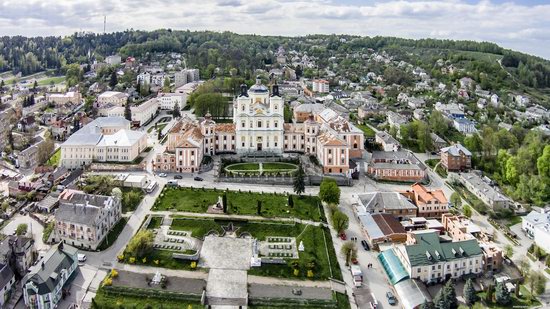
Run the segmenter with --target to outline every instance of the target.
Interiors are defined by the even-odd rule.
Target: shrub
[[[120,255],[118,255],[117,258],[119,262],[125,261],[124,260],[124,255],[122,254]]]
[[[197,267],[197,262],[196,261],[192,261],[190,266],[191,266],[192,269],[196,269]]]
[[[103,282],[103,286],[112,286],[112,279],[110,278],[106,278]]]
[[[309,278],[313,278],[314,276],[314,274],[312,270],[308,270],[307,273],[307,277]]]
[[[129,263],[132,264],[134,264],[136,262],[136,258],[134,257],[130,257],[129,259]]]
[[[298,268],[295,268],[293,272],[294,276],[298,277],[300,273],[300,272]]]
[[[110,274],[111,278],[117,278],[118,276],[118,272],[114,269],[112,269]]]

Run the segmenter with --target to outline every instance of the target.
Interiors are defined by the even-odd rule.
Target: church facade
[[[284,102],[279,93],[277,85],[273,85],[271,91],[258,80],[249,90],[244,84],[233,105],[233,123],[225,124],[217,124],[208,113],[201,122],[185,117],[180,120],[168,133],[166,151],[155,158],[153,163],[155,171],[172,172],[198,172],[204,156],[226,153],[244,154],[261,153],[281,154],[285,152],[293,152],[314,155],[322,166],[324,174],[340,174],[349,175],[349,159],[360,158],[364,150],[364,136],[362,131],[332,110],[327,108],[318,113],[312,113],[304,123],[284,123]]]

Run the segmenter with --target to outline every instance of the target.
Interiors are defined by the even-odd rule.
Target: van
[[[176,187],[178,186],[178,181],[176,180],[170,180],[167,182],[167,186]]]

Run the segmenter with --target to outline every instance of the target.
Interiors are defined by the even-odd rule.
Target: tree
[[[471,206],[470,206],[466,204],[467,205],[464,205],[462,209],[463,209],[463,213],[466,217],[471,218],[472,214],[472,210]]]
[[[112,89],[113,88],[118,84],[118,79],[116,71],[117,70],[113,70],[110,76],[109,85]]]
[[[26,234],[28,229],[28,225],[26,224],[19,224],[16,229],[16,235],[21,236]]]
[[[421,305],[420,309],[434,309],[434,307],[433,303],[426,301]]]
[[[536,296],[540,295],[544,293],[546,288],[546,282],[547,280],[545,276],[539,272],[533,270],[529,272],[529,274],[526,279],[527,283],[527,285],[531,294],[531,299],[535,296]]]
[[[327,203],[329,203],[338,204],[340,199],[340,189],[337,184],[335,180],[331,178],[324,178],[320,186],[319,196],[321,200]]]
[[[468,279],[465,284],[463,289],[463,293],[466,305],[471,306],[476,302],[477,298],[476,292],[473,283],[472,279]]]
[[[300,165],[295,175],[294,176],[293,182],[293,186],[294,192],[298,195],[302,195],[305,191],[305,174],[303,169],[301,165]]]
[[[14,148],[14,140],[12,130],[12,128],[9,128],[8,133],[8,144],[9,144],[11,149],[13,150]]]
[[[295,207],[294,206],[293,198],[291,194],[289,194],[288,199],[288,206],[291,208]]]
[[[550,145],[546,145],[544,148],[543,153],[537,160],[537,169],[540,176],[549,181],[550,181]]]
[[[123,194],[120,188],[116,187],[111,190],[111,195],[116,198],[120,201],[122,200]]]
[[[181,115],[180,108],[178,103],[175,103],[172,115],[173,115],[173,118],[177,118],[181,117]]]
[[[514,251],[512,245],[509,244],[505,246],[504,251],[505,256],[511,259],[513,255]]]
[[[37,155],[38,163],[40,164],[44,164],[50,157],[54,151],[55,149],[55,145],[53,140],[49,131],[46,131],[44,138],[45,138],[43,142],[38,145]]]
[[[223,197],[222,195],[223,212],[226,213],[227,213],[227,195],[224,191]]]
[[[498,304],[502,305],[506,305],[510,303],[511,299],[510,295],[508,290],[503,282],[499,282],[496,284],[495,293],[495,299]]]
[[[262,202],[263,201],[259,200],[257,202],[257,214],[260,215],[261,215],[262,206]]]
[[[164,80],[163,85],[163,92],[168,93],[171,91],[171,87],[170,78],[166,77]]]
[[[515,185],[518,183],[519,179],[520,172],[519,170],[518,161],[517,157],[513,156],[507,159],[505,167],[506,171],[505,178],[510,184]]]
[[[453,206],[454,207],[458,209],[460,208],[462,204],[462,200],[460,196],[457,192],[453,192],[451,195],[450,200]]]
[[[447,281],[447,282],[439,291],[433,300],[436,309],[454,309],[458,308],[458,303],[456,297],[456,291],[452,279]]]
[[[493,298],[495,290],[495,289],[494,285],[490,284],[489,285],[487,288],[485,298],[485,302],[490,303],[494,302],[493,301]]]
[[[130,102],[127,102],[125,106],[124,115],[125,119],[129,121],[132,121],[132,117],[130,105]]]
[[[332,223],[334,228],[338,233],[342,233],[343,232],[348,228],[349,223],[349,219],[347,215],[346,215],[342,212],[338,210],[333,213],[332,218]]]
[[[440,112],[436,110],[431,113],[431,114],[428,121],[430,127],[436,134],[444,136],[447,132],[449,127],[449,125],[447,121],[444,117],[441,112]]]
[[[519,268],[523,276],[527,276],[530,271],[531,267],[531,266],[528,260],[526,259],[522,259],[519,263]]]
[[[143,257],[149,253],[152,248],[154,237],[152,231],[148,230],[142,230],[137,233],[130,241],[127,246],[126,251],[130,256],[135,257],[139,259]]]
[[[348,241],[344,243],[341,248],[341,254],[345,257],[346,265],[348,267],[351,261],[351,260],[356,254],[357,249],[354,243],[350,241]]]

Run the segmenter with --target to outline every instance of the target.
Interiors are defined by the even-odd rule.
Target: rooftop
[[[406,197],[397,192],[370,192],[372,193],[360,194],[359,193],[358,197],[361,203],[364,208],[358,210],[361,212],[380,212],[386,209],[399,210],[399,209],[416,210],[416,206],[409,201]]]

